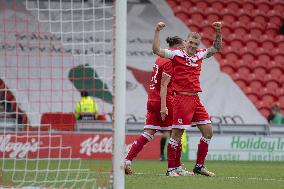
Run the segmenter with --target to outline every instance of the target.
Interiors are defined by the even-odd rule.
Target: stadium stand
[[[203,37],[203,43],[207,48],[212,42],[214,31],[210,24],[215,21],[221,20],[224,22],[223,35],[223,39],[225,47],[216,58],[220,64],[222,71],[230,75],[231,77],[248,96],[262,114],[267,118],[270,108],[273,103],[279,103],[282,111],[284,108],[282,88],[284,80],[284,50],[284,36],[279,33],[279,27],[283,24],[284,16],[284,1],[264,1],[266,0],[256,1],[245,0],[237,1],[233,0],[223,1],[218,0],[206,1],[190,0],[192,1],[172,0],[167,0],[175,15],[188,26],[191,31],[196,31],[201,33]]]
[[[28,119],[26,113],[18,106],[17,101],[11,90],[6,86],[4,81],[1,78],[0,80],[0,120],[11,120],[9,121],[15,122],[24,126],[26,126],[28,123]]]

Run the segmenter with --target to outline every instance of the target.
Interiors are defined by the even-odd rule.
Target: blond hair
[[[196,32],[193,32],[189,33],[187,38],[191,38],[200,40],[201,38],[200,34]]]

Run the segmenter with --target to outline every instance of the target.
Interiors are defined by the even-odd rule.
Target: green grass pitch
[[[125,188],[130,189],[215,189],[284,189],[284,162],[276,162],[228,161],[207,161],[206,165],[208,169],[216,173],[216,177],[211,178],[199,175],[188,177],[169,177],[165,176],[167,162],[153,161],[142,161],[138,160],[133,162],[132,166],[134,174],[125,176]],[[79,166],[79,160],[60,160],[62,161],[54,160],[49,161],[45,160],[36,161],[14,160],[2,160],[0,162],[0,166],[5,168],[1,175],[0,186],[5,185],[12,180],[17,180],[17,182],[13,182],[13,186],[19,186],[23,187],[28,185],[22,185],[21,179],[24,177],[25,181],[34,182],[33,186],[62,187],[67,188],[88,188],[92,189],[102,185],[108,188],[109,174],[111,167],[111,161],[103,161],[83,160]],[[74,185],[74,180],[81,180],[88,177],[85,171],[79,174],[75,171],[79,168],[89,171],[88,179],[96,179],[96,184],[92,181],[88,182],[82,181]],[[188,170],[192,169],[194,162],[190,161],[185,161],[184,165]],[[17,170],[40,170],[36,173],[35,171],[23,172],[22,171],[16,172],[13,171],[14,167]],[[66,171],[57,171],[56,170],[71,169],[69,173]],[[4,171],[10,168],[13,169],[9,171]],[[60,182],[64,179],[65,183]]]
[[[152,161],[133,161],[132,168],[137,174],[126,176],[126,189],[144,189],[148,188],[153,189],[284,189],[284,162],[250,162],[246,161],[242,162],[230,161],[209,161],[205,164],[209,170],[215,172],[216,176],[212,178],[198,175],[199,176],[185,177],[172,177],[170,178],[165,176],[166,166],[167,166],[166,162]],[[194,162],[184,162],[185,167],[189,170],[193,168]]]

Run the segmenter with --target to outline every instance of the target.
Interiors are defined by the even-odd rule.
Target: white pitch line
[[[284,180],[272,178],[262,178],[246,177],[227,177],[215,176],[217,177],[213,177],[211,178],[216,178],[231,179],[236,179],[243,180],[241,179],[254,180],[265,181],[269,181],[284,182]],[[162,176],[167,176],[164,174],[148,174],[135,172],[135,173],[132,174],[135,175],[147,175]],[[190,176],[193,177],[195,176]]]

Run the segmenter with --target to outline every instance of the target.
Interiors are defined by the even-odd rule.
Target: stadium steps
[[[191,31],[195,31],[201,33],[203,42],[206,47],[210,46],[214,37],[214,30],[211,25],[215,21],[224,21],[224,26],[222,30],[224,47],[220,53],[215,56],[220,64],[222,71],[230,75],[231,77],[248,96],[262,114],[266,117],[269,115],[272,104],[277,103],[279,104],[284,114],[284,99],[283,95],[284,81],[284,35],[279,35],[279,29],[284,20],[284,1],[273,1],[261,0],[257,1],[245,0],[230,0],[226,1],[218,0],[205,1],[195,0],[167,0],[175,15],[189,27]]]

